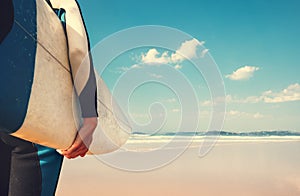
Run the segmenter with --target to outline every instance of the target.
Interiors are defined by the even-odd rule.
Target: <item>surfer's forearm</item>
[[[91,134],[95,131],[94,130],[96,127],[98,123],[98,121],[97,117],[86,117],[88,118],[83,118],[83,126],[87,128],[89,131],[88,133]]]
[[[83,118],[93,117],[97,117],[98,116],[97,111],[97,91],[96,80],[94,70],[92,64],[90,64],[90,69],[89,78],[85,85],[83,89],[79,94],[79,100],[81,108]]]

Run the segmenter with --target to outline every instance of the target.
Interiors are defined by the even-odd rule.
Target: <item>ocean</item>
[[[252,142],[259,143],[284,142],[300,142],[300,132],[290,131],[261,131],[245,132],[213,131],[208,132],[176,132],[178,133],[170,132],[152,134],[140,132],[133,132],[130,137],[126,144],[122,148],[123,150],[130,151],[148,151],[161,149],[180,148],[197,148],[206,143],[206,145],[223,145],[235,143],[248,143]]]

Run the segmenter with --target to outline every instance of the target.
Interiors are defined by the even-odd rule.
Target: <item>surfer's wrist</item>
[[[83,124],[81,128],[79,129],[78,133],[80,133],[76,136],[75,140],[70,148],[64,151],[62,151],[62,154],[68,158],[75,158],[79,156],[83,157],[84,156],[85,156],[88,151],[89,145],[90,145],[92,141],[93,133],[97,125],[98,119],[97,121],[97,117],[90,117],[86,118],[83,118]]]
[[[91,128],[91,129],[95,129],[98,123],[97,117],[89,117],[87,118],[83,118],[83,126],[87,126]]]

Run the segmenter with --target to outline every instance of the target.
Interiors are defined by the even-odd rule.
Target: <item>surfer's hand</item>
[[[93,118],[84,118],[83,126],[79,130],[75,140],[69,149],[65,150],[62,151],[62,154],[66,157],[70,159],[75,158],[79,156],[84,157],[88,151],[88,148],[92,141],[92,136],[95,129],[97,125],[97,118],[95,117],[91,117]]]

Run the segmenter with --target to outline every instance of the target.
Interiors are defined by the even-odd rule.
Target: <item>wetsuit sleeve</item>
[[[93,64],[92,58],[90,52],[89,54],[90,49],[89,40],[83,19],[78,3],[75,0],[61,1],[54,0],[50,2],[54,8],[63,8],[66,12],[65,17],[66,27],[66,31],[68,43],[69,57],[72,74],[76,91],[78,95],[82,113],[82,117],[97,117],[97,92],[96,81]]]

